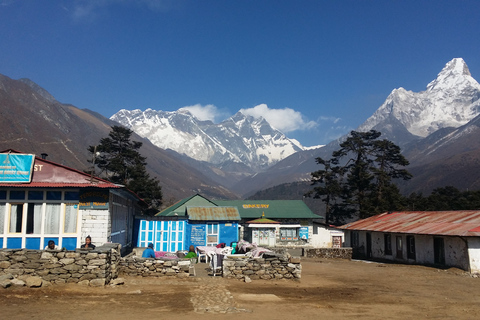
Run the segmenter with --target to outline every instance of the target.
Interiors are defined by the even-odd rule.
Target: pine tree
[[[124,185],[134,192],[146,202],[151,210],[157,210],[161,204],[162,197],[161,188],[157,179],[150,177],[146,170],[146,158],[139,153],[142,143],[135,141],[131,141],[132,130],[119,126],[112,126],[112,129],[108,137],[101,139],[99,145],[95,146],[89,146],[88,150],[93,156],[92,160],[88,160],[93,164],[93,174],[97,166],[100,170],[99,176],[111,182]]]
[[[333,152],[330,160],[317,158],[317,162],[325,168],[311,173],[313,184],[321,184],[308,193],[316,198],[321,198],[327,205],[327,216],[337,223],[343,222],[354,215],[363,218],[385,211],[403,209],[406,204],[405,198],[400,194],[399,189],[393,184],[392,179],[402,179],[407,180],[411,178],[411,174],[401,167],[408,165],[408,161],[400,154],[400,148],[390,141],[378,139],[382,133],[374,130],[366,132],[360,132],[352,131],[345,141],[340,144],[340,149]]]

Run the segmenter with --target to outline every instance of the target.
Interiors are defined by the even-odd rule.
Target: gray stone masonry
[[[189,272],[190,260],[188,259],[177,258],[169,259],[160,259],[146,258],[138,257],[133,253],[121,259],[119,266],[119,273],[123,275],[150,277],[174,276],[172,277],[184,278],[189,277]]]
[[[301,258],[278,253],[264,253],[262,258],[237,257],[231,256],[226,257],[223,261],[223,277],[243,280],[247,282],[260,279],[269,280],[286,279],[299,280],[301,277]]]
[[[0,286],[6,288],[13,285],[19,286],[24,285],[30,287],[36,287],[47,286],[52,284],[75,283],[80,283],[95,286],[108,284],[110,281],[118,276],[118,264],[120,260],[120,245],[108,243],[93,250],[86,250],[78,249],[74,251],[37,250],[21,249],[0,249]]]
[[[352,257],[352,248],[311,248],[307,249],[304,249],[304,253],[306,257],[311,258],[334,258],[349,259],[349,261]]]

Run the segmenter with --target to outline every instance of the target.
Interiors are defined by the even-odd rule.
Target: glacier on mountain
[[[131,129],[142,137],[149,139],[152,143],[161,148],[173,150],[197,160],[219,165],[230,162],[242,163],[255,170],[261,170],[275,163],[304,148],[297,140],[288,138],[281,132],[275,129],[262,117],[254,117],[245,115],[240,112],[218,124],[208,120],[204,121],[199,120],[186,109],[181,109],[171,112],[148,109],[144,111],[122,109],[110,118]]]
[[[452,127],[458,127],[467,123],[480,113],[480,85],[471,75],[467,65],[462,58],[455,58],[447,63],[435,80],[429,83],[425,91],[417,92],[408,91],[403,88],[394,89],[377,111],[360,126],[356,131],[365,131],[382,126],[390,125],[392,117],[399,121],[411,134],[421,137],[425,137],[441,128]]]

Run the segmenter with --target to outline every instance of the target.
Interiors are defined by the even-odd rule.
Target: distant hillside
[[[87,150],[88,146],[97,144],[101,138],[108,136],[112,126],[116,123],[96,113],[86,109],[82,110],[70,105],[63,104],[54,99],[49,93],[28,79],[16,80],[0,75],[0,125],[3,131],[0,141],[0,150],[11,148],[22,152],[38,154],[47,153],[49,160],[80,170],[89,170],[89,165],[87,161],[91,156]],[[140,152],[147,157],[147,170],[159,179],[164,195],[164,200],[167,204],[196,193],[200,193],[214,199],[237,199],[236,195],[214,182],[196,169],[187,165],[174,153],[163,150],[137,135],[133,135],[133,140],[143,142]]]

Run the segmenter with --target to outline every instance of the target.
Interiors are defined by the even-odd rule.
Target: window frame
[[[280,241],[298,241],[300,240],[299,233],[299,227],[280,227],[279,229],[280,237]],[[293,231],[293,234],[292,232],[291,237],[288,233],[288,231]]]
[[[390,233],[385,233],[384,236],[384,247],[385,255],[392,255],[393,251],[392,250],[392,237]]]
[[[415,238],[413,235],[409,235],[406,237],[407,247],[407,258],[412,260],[416,260],[416,253],[415,242]]]

